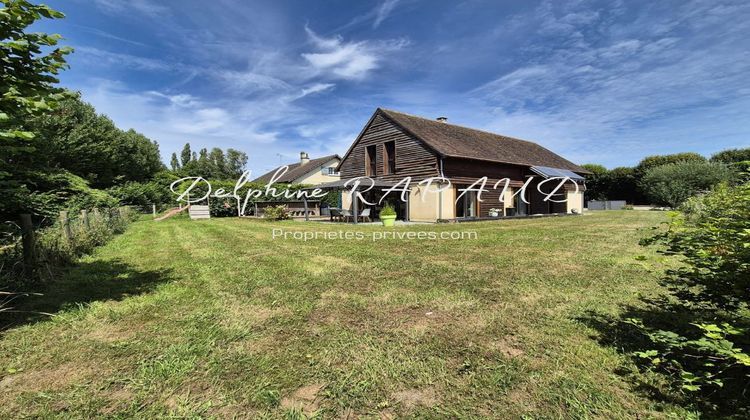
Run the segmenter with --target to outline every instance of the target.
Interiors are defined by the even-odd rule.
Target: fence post
[[[84,209],[85,210],[81,210],[81,217],[85,227],[87,230],[90,229],[90,223],[88,215],[88,211]]]
[[[157,215],[156,204],[152,204],[152,210],[153,216],[155,219]]]
[[[24,267],[24,271],[26,274],[30,274],[36,265],[35,244],[34,234],[32,220],[30,214],[21,214],[20,217],[22,232],[22,240]]]
[[[60,211],[60,220],[64,236],[67,242],[70,242],[72,238],[72,234],[68,217],[67,211]]]
[[[100,215],[99,209],[95,207],[93,210],[94,219],[97,221],[99,221],[101,216]]]

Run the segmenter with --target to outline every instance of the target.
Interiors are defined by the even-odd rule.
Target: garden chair
[[[341,218],[341,210],[337,208],[330,208],[330,219],[332,222],[337,221]]]
[[[363,222],[365,221],[370,222],[372,221],[370,215],[371,213],[371,209],[369,208],[365,208],[358,216]]]

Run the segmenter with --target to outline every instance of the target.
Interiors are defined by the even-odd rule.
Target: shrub
[[[273,221],[281,220],[285,220],[290,218],[285,205],[278,205],[276,206],[266,207],[263,212],[263,217],[269,220],[275,220]]]
[[[148,182],[128,182],[111,188],[107,190],[109,194],[117,199],[120,205],[130,205],[137,206],[144,211],[151,211],[152,205],[156,204],[157,208],[161,209],[172,200],[173,195],[169,189],[169,183],[157,181],[152,181]]]
[[[392,216],[396,215],[396,211],[390,203],[386,203],[382,208],[380,211],[380,216]]]
[[[101,210],[89,213],[89,223],[88,228],[79,217],[74,216],[69,220],[71,236],[69,241],[66,237],[63,228],[58,219],[53,225],[40,229],[35,232],[36,241],[34,251],[38,263],[35,272],[23,272],[22,255],[20,244],[20,229],[16,226],[7,225],[0,246],[0,290],[11,290],[17,286],[51,276],[55,268],[64,266],[73,262],[78,258],[91,252],[98,246],[105,244],[116,234],[122,233],[130,223],[138,218],[139,214],[126,207]]]
[[[750,312],[750,183],[735,187],[721,186],[707,195],[689,200],[684,212],[674,216],[667,231],[647,240],[646,244],[660,243],[667,246],[664,253],[680,257],[684,264],[679,269],[668,271],[665,280],[672,296],[658,304],[664,306],[662,313],[686,315],[673,320],[669,326],[646,325],[642,319],[630,319],[650,341],[650,346],[634,354],[649,361],[650,368],[670,374],[685,392],[700,392],[699,397],[721,401],[732,410],[747,409],[747,402],[743,394],[750,380]]]
[[[708,191],[717,184],[729,180],[732,176],[732,172],[725,164],[693,161],[686,161],[659,166],[647,170],[640,182],[641,187],[650,201],[654,204],[676,208],[690,197],[702,192]]]
[[[742,149],[730,149],[722,151],[711,156],[711,161],[729,164],[739,162],[750,161],[750,148],[744,148]]]
[[[686,152],[684,153],[679,153],[667,155],[661,155],[649,156],[641,160],[635,169],[641,175],[650,169],[661,166],[681,162],[706,162],[706,158],[697,153],[691,152]]]

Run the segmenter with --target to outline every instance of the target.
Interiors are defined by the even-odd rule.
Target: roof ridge
[[[539,147],[544,147],[535,142],[536,141],[522,139],[515,137],[505,135],[490,131],[447,122],[443,122],[428,118],[395,110],[383,108],[379,108],[387,113],[394,113],[403,115],[409,117],[416,118],[427,121],[431,123],[438,124],[443,124],[479,132],[501,137],[512,140],[519,141],[532,144]]]

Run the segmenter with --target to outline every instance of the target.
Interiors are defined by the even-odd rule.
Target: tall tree
[[[183,167],[187,165],[192,160],[194,155],[195,154],[191,153],[190,143],[186,143],[183,148],[181,152],[181,162]]]
[[[604,166],[597,164],[585,164],[581,166],[592,173],[586,176],[586,190],[584,194],[586,201],[591,200],[601,200],[607,198],[606,184],[604,179],[608,171]]]
[[[226,153],[227,167],[227,175],[231,178],[237,178],[244,172],[248,159],[247,154],[231,148],[229,148]]]
[[[46,114],[29,120],[29,125],[37,134],[39,141],[39,151],[34,158],[37,163],[46,167],[63,169],[83,178],[93,186],[99,188],[107,188],[117,183],[127,181],[142,181],[150,178],[163,168],[160,159],[158,145],[142,135],[132,130],[125,132],[117,128],[113,122],[105,116],[97,114],[93,107],[75,96],[61,101],[57,109]]]
[[[208,156],[211,168],[210,176],[215,179],[224,179],[228,177],[226,167],[226,159],[223,150],[219,148],[212,148]]]
[[[173,171],[180,169],[180,163],[178,159],[177,154],[173,152],[171,156],[170,166]]]
[[[26,31],[36,21],[43,18],[55,19],[64,18],[63,14],[44,5],[36,5],[24,0],[0,0],[3,6],[0,10],[0,197],[0,213],[6,218],[24,206],[23,202],[29,193],[25,180],[33,162],[29,157],[36,149],[35,135],[27,125],[28,118],[52,110],[65,95],[63,90],[55,85],[59,82],[56,75],[67,66],[65,56],[73,50],[68,47],[57,47],[60,35]]]

